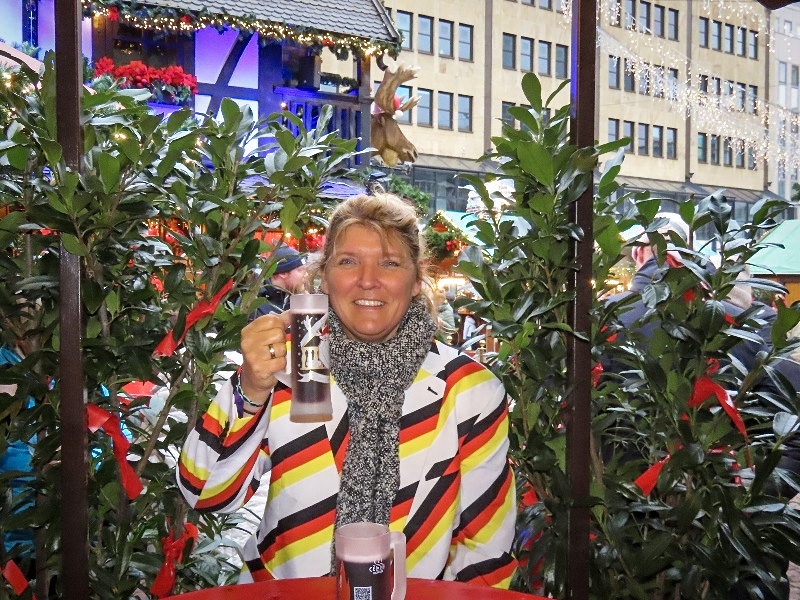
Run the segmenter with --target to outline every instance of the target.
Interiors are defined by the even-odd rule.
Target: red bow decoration
[[[197,527],[192,523],[186,522],[184,526],[183,534],[177,539],[172,539],[173,535],[173,530],[171,529],[167,537],[162,538],[162,548],[165,556],[161,567],[155,579],[151,588],[151,593],[158,598],[163,597],[171,593],[174,586],[176,574],[176,564],[182,555],[186,544],[190,539],[196,543],[199,533]]]
[[[25,590],[29,587],[29,583],[18,566],[13,560],[9,560],[3,569],[2,574],[11,586],[17,595],[21,596]],[[35,594],[32,595],[33,600],[37,600]]]
[[[144,487],[127,459],[127,455],[130,444],[122,432],[119,419],[107,411],[94,404],[89,403],[87,407],[88,429],[93,433],[102,428],[111,437],[113,444],[113,454],[120,468],[120,475],[123,486],[129,499],[134,500],[141,492]]]
[[[173,328],[162,340],[155,349],[153,353],[153,357],[162,357],[171,356],[182,342],[186,334],[191,327],[200,320],[205,317],[213,314],[221,300],[233,288],[233,279],[230,279],[214,296],[210,301],[201,300],[195,308],[190,311],[186,318],[185,328],[179,339],[175,340]]]
[[[670,454],[650,467],[633,482],[639,487],[645,495],[649,495],[656,485],[658,478],[663,467],[670,458]]]

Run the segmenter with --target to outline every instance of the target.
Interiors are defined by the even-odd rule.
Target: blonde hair
[[[344,231],[353,225],[359,225],[377,232],[385,244],[389,236],[395,236],[408,250],[415,267],[417,281],[421,283],[423,291],[431,288],[424,265],[426,258],[426,245],[418,224],[415,209],[393,193],[382,192],[373,195],[361,194],[349,198],[337,206],[331,215],[324,245],[321,254],[314,257],[313,268],[319,273],[323,273],[333,253],[337,241]],[[427,291],[420,294],[425,298],[429,310],[434,309]]]

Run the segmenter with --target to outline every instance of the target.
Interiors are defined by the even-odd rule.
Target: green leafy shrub
[[[758,340],[763,321],[754,308],[729,322],[717,301],[727,296],[747,260],[758,248],[759,231],[772,226],[787,203],[765,199],[754,206],[750,223],[736,225],[722,193],[679,207],[692,232],[710,224],[722,261],[721,269],[709,270],[707,257],[700,251],[678,246],[681,266],[667,270],[662,282],[646,287],[642,298],[662,327],[646,342],[630,330],[621,331],[618,316],[628,303],[607,306],[600,297],[611,291],[603,285],[627,246],[644,243],[640,237],[624,243],[621,233],[638,224],[657,241],[659,264],[664,264],[667,240],[657,234],[659,199],[622,193],[615,179],[622,161],[621,142],[579,149],[569,143],[569,106],[554,111],[548,121],[539,81],[530,73],[523,78],[523,90],[532,109],[511,108],[514,118],[525,126],[518,130],[504,125],[502,137],[494,139],[502,175],[515,180],[514,204],[496,212],[481,179],[470,178],[487,209],[476,224],[484,249],[472,245],[463,252],[459,268],[467,275],[480,297],[462,303],[491,324],[500,349],[490,358],[514,402],[511,414],[511,458],[516,467],[520,504],[516,553],[522,563],[516,587],[564,599],[572,573],[567,570],[567,543],[572,495],[566,470],[567,401],[575,385],[567,369],[569,336],[591,341],[594,362],[612,359],[625,366],[620,375],[599,375],[592,393],[592,468],[589,576],[591,597],[607,599],[728,599],[734,582],[760,583],[776,592],[785,560],[800,561],[800,515],[768,485],[788,475],[776,466],[784,444],[794,433],[799,398],[774,367],[796,343],[787,343],[786,333],[800,318],[797,307],[779,307],[772,331],[773,348],[762,353],[751,372],[730,357],[733,345],[743,340]],[[584,235],[570,219],[572,205],[591,185],[599,156],[617,151],[605,160],[594,198],[594,261],[592,266],[597,295],[591,312],[592,331],[576,332],[570,328],[569,311],[575,295],[569,281],[576,266],[570,252],[571,243]],[[710,402],[696,407],[689,401],[698,381],[712,382],[727,390],[749,434],[744,437],[727,410]],[[652,492],[635,481],[656,464],[664,464]],[[776,390],[766,393],[755,385],[768,377]],[[756,288],[777,289],[770,281],[750,281]]]

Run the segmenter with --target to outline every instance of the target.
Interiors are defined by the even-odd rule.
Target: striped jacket
[[[509,554],[514,534],[516,507],[513,474],[508,461],[508,411],[503,385],[483,365],[439,342],[434,342],[412,385],[406,391],[400,426],[400,484],[390,516],[390,529],[404,531],[407,541],[407,572],[409,577],[465,581],[507,588],[516,563]],[[269,471],[270,486],[263,520],[244,550],[245,564],[255,580],[328,575],[339,480],[349,435],[346,398],[336,384],[332,384],[333,419],[325,423],[294,423],[289,420],[290,389],[278,383],[267,406],[251,418],[237,411],[231,385],[227,382],[186,440],[178,466],[178,483],[187,501],[197,510],[227,512],[236,510],[252,496],[262,476]]]

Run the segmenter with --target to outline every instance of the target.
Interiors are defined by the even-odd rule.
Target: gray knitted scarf
[[[422,302],[412,301],[406,314],[402,319],[395,336],[383,343],[371,343],[355,341],[348,338],[337,315],[330,310],[330,355],[331,371],[338,385],[348,399],[348,410],[350,437],[344,460],[340,489],[337,499],[336,527],[352,522],[365,521],[388,525],[390,512],[399,484],[399,424],[406,389],[411,385],[429,350],[436,330],[435,322]]]

